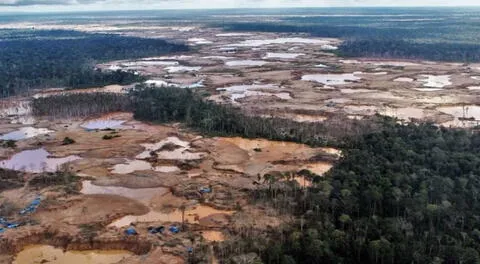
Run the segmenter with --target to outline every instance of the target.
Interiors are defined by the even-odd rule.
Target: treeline
[[[338,144],[343,137],[355,135],[375,128],[375,122],[364,122],[346,119],[334,119],[320,123],[301,123],[287,119],[277,118],[268,118],[248,115],[244,110],[227,105],[221,105],[207,100],[191,89],[171,88],[160,88],[139,86],[132,92],[134,115],[135,119],[161,123],[180,122],[197,131],[208,135],[221,136],[240,136],[250,138],[264,138],[274,140],[298,142],[314,146],[320,146]]]
[[[10,96],[34,88],[57,87],[72,87],[77,88],[99,86],[110,84],[124,84],[142,81],[143,78],[131,72],[120,71],[114,72],[103,72],[94,68],[95,64],[102,61],[126,59],[161,55],[167,53],[185,51],[189,50],[186,45],[170,43],[164,40],[140,38],[101,34],[89,34],[70,31],[40,31],[32,30],[31,32],[19,31],[17,39],[14,32],[9,32],[0,43],[0,96]]]
[[[462,44],[440,43],[417,43],[409,41],[381,39],[361,39],[359,40],[353,40],[345,41],[339,48],[339,55],[346,57],[361,57],[394,58],[417,59],[422,59],[438,61],[450,61],[473,62],[480,62],[480,45],[474,44]]]
[[[289,141],[307,144],[312,146],[337,145],[343,144],[342,140],[347,137],[359,135],[366,132],[375,130],[378,126],[375,117],[368,121],[351,120],[345,117],[334,117],[324,122],[310,123],[300,123],[289,119],[260,117],[248,114],[244,110],[227,105],[218,104],[207,100],[198,92],[192,89],[187,89],[167,87],[148,87],[144,85],[139,85],[127,95],[108,93],[79,93],[58,95],[34,99],[32,103],[33,114],[39,116],[48,116],[56,118],[82,117],[120,111],[133,111],[135,118],[139,120],[160,123],[180,122],[185,126],[195,131],[212,136],[240,136],[250,138],[264,138],[274,140]]]
[[[325,177],[315,177],[312,187],[300,191],[293,189],[283,178],[265,177],[263,182],[271,188],[258,188],[251,196],[253,202],[269,204],[282,212],[294,213],[296,220],[282,231],[274,231],[253,236],[243,232],[239,234],[245,242],[241,242],[243,252],[259,252],[265,263],[313,263],[480,263],[480,162],[480,135],[462,130],[441,128],[428,124],[401,125],[387,118],[381,131],[366,134],[350,142],[344,150],[342,158]],[[235,254],[239,254],[240,248],[236,247]]]
[[[35,116],[49,116],[55,118],[62,118],[83,117],[120,111],[131,111],[131,99],[127,96],[123,94],[107,93],[98,92],[96,93],[73,93],[37,98],[32,100],[32,111]]]

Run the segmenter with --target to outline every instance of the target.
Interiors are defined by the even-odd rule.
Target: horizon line
[[[14,10],[0,10],[0,14],[5,13],[33,14],[46,13],[53,13],[57,14],[66,13],[81,13],[104,12],[137,12],[160,11],[190,11],[235,10],[272,10],[279,9],[277,10],[286,9],[306,9],[310,8],[321,9],[338,9],[342,8],[349,9],[374,9],[389,8],[393,9],[408,8],[466,8],[480,8],[480,4],[478,5],[461,5],[457,6],[447,5],[435,5],[417,6],[413,5],[403,6],[374,6],[370,5],[362,6],[327,6],[323,7],[317,6],[309,6],[287,7],[265,7],[255,8],[251,7],[231,8],[185,8],[165,8],[143,9],[113,9],[103,10],[99,9],[83,10],[62,10],[58,11],[46,10],[33,11],[29,10],[28,11]]]

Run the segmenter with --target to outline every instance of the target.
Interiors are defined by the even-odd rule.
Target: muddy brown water
[[[77,251],[65,251],[62,249],[46,245],[33,245],[25,247],[25,249],[18,253],[12,264],[34,264],[38,263],[61,264],[111,264],[116,263],[133,255],[132,252],[121,250],[99,250]]]

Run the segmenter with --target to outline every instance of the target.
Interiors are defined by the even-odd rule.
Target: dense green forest
[[[220,136],[240,136],[250,138],[264,138],[274,140],[299,142],[313,146],[338,145],[343,137],[354,135],[366,130],[374,129],[374,125],[367,122],[362,122],[339,117],[322,123],[300,123],[289,119],[260,117],[248,114],[244,110],[227,105],[221,105],[205,100],[199,92],[191,89],[169,88],[157,88],[137,86],[131,95],[133,99],[134,118],[141,120],[160,123],[181,122],[191,129],[207,135]]]
[[[4,30],[0,31],[0,91],[0,96],[5,97],[34,88],[57,87],[72,87],[79,88],[112,84],[125,84],[142,81],[142,77],[130,72],[121,71],[111,72],[103,72],[94,68],[95,64],[102,61],[154,56],[160,55],[172,52],[187,51],[188,47],[182,44],[176,44],[157,39],[150,39],[101,34],[89,34],[72,31],[45,31],[33,30],[27,31],[20,31]]]
[[[55,118],[64,118],[85,117],[93,115],[98,115],[112,112],[123,111],[131,111],[131,101],[129,97],[121,94],[107,93],[98,92],[96,93],[74,93],[37,98],[32,101],[32,111],[35,116],[47,116]]]
[[[315,177],[312,188],[300,190],[294,180],[287,184],[282,178],[267,174],[264,179],[269,188],[260,188],[252,194],[252,202],[265,204],[285,213],[292,213],[297,216],[296,220],[281,231],[272,230],[268,236],[258,234],[251,236],[241,229],[238,234],[242,238],[230,245],[218,245],[217,250],[220,257],[226,257],[234,251],[259,252],[265,263],[412,263],[480,263],[480,178],[480,135],[461,130],[441,128],[428,124],[401,125],[388,118],[383,121],[381,131],[369,133],[349,142],[344,149],[344,156],[325,177]]]

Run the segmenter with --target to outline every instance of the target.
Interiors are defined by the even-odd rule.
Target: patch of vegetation
[[[12,140],[0,140],[0,147],[5,148],[16,148],[16,141]]]
[[[98,224],[81,224],[79,227],[81,236],[90,240],[92,240],[96,237],[98,233],[102,228],[102,226]]]
[[[131,101],[129,97],[121,94],[107,93],[78,93],[74,94],[57,95],[41,98],[37,98],[32,101],[32,111],[35,116],[49,116],[57,118],[61,118],[84,117],[93,115],[119,111],[127,111],[131,110]]]
[[[187,51],[188,47],[182,44],[175,44],[159,39],[153,39],[130,37],[108,34],[90,34],[72,31],[51,30],[47,31],[36,30],[27,32],[21,30],[10,32],[8,37],[3,36],[0,46],[0,96],[4,97],[14,95],[35,88],[58,87],[66,87],[79,88],[99,86],[104,86],[110,84],[127,84],[142,81],[142,77],[133,72],[119,71],[103,71],[94,68],[97,62],[112,60],[129,59],[161,55],[172,52]],[[15,34],[20,36],[14,39]]]
[[[258,248],[265,263],[478,263],[480,259],[480,225],[478,221],[480,214],[480,182],[477,177],[480,173],[480,134],[458,129],[439,128],[430,124],[419,124],[401,125],[390,119],[385,119],[381,131],[366,134],[349,142],[339,163],[323,177],[317,177],[312,186],[301,193],[280,178],[270,177],[263,182],[271,187],[256,189],[251,196],[253,202],[261,202],[282,212],[295,215],[297,220],[283,231],[273,230],[268,234],[265,248]],[[242,252],[254,251],[247,237]],[[299,173],[311,177],[312,173],[306,170]]]
[[[0,205],[0,217],[8,217],[16,213],[18,213],[19,209],[16,205],[11,202],[7,200],[4,200]]]
[[[65,137],[62,142],[62,145],[70,145],[75,143],[75,140],[74,140],[69,137]]]
[[[0,192],[11,189],[19,188],[23,186],[25,182],[24,179],[24,175],[22,172],[14,171],[15,170],[0,169]]]
[[[159,149],[157,150],[158,152],[165,151],[173,151],[179,148],[180,148],[182,147],[173,143],[170,142],[164,145]]]
[[[121,137],[120,135],[116,134],[107,134],[103,136],[102,139],[105,140],[110,140],[116,138]]]
[[[65,191],[75,193],[77,188],[77,184],[80,178],[72,172],[65,168],[62,169],[55,172],[45,172],[34,176],[28,183],[29,186],[34,188],[39,189],[45,188],[51,186],[59,186],[65,189]]]

